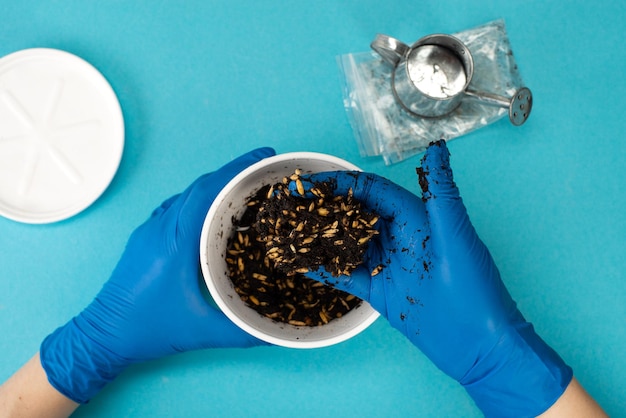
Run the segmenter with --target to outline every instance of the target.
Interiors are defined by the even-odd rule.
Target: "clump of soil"
[[[361,300],[354,296],[308,278],[302,274],[311,271],[317,271],[321,265],[333,276],[350,275],[361,262],[370,240],[378,232],[373,228],[378,220],[377,215],[363,210],[360,203],[353,196],[351,191],[345,196],[333,194],[337,186],[331,182],[319,182],[305,189],[300,170],[296,170],[294,174],[278,183],[262,187],[247,202],[247,207],[240,220],[234,220],[235,234],[229,239],[226,260],[229,267],[229,275],[234,284],[236,292],[246,304],[268,318],[298,326],[313,326],[322,325],[342,316],[360,304]],[[290,183],[295,190],[289,190]]]

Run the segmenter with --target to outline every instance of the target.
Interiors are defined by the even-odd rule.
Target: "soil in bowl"
[[[297,326],[319,326],[341,317],[362,303],[357,297],[306,277],[304,273],[317,270],[322,266],[333,276],[350,275],[361,263],[370,239],[378,233],[374,227],[378,219],[377,215],[364,210],[351,191],[345,196],[335,194],[336,185],[332,181],[310,184],[303,179],[299,169],[292,176],[283,178],[281,182],[265,185],[247,200],[247,206],[241,218],[233,221],[234,231],[228,242],[226,259],[230,278],[238,295],[250,307],[260,314],[273,320]]]

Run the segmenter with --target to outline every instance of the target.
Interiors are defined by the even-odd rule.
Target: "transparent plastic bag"
[[[438,118],[424,118],[407,113],[396,101],[392,91],[391,80],[393,68],[377,54],[372,51],[342,55],[338,59],[344,81],[344,105],[362,157],[381,156],[387,165],[398,162],[424,151],[430,142],[443,138],[449,140],[488,125],[508,114],[508,109],[488,105],[474,100],[464,100],[453,112]],[[510,97],[523,85],[510,45],[503,20],[498,20],[453,35],[463,42],[472,54],[474,62],[474,75],[469,86],[474,90]]]

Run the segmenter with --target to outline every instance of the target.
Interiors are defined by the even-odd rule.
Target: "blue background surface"
[[[256,1],[1,1],[0,56],[30,47],[59,48],[83,57],[103,73],[119,97],[126,123],[126,145],[120,169],[107,191],[90,208],[69,220],[49,225],[27,225],[0,218],[0,381],[4,380],[36,352],[42,339],[88,304],[109,276],[131,231],[164,199],[186,187],[196,177],[253,148],[268,145],[280,152],[313,151],[334,154],[418,192],[414,170],[419,156],[387,168],[381,160],[361,158],[342,104],[340,73],[335,58],[344,53],[366,51],[376,33],[385,33],[409,42],[432,32],[454,33],[503,17],[524,80],[534,93],[535,107],[528,123],[517,129],[504,120],[449,143],[455,176],[475,227],[492,252],[508,287],[526,317],[574,369],[575,375],[612,416],[625,416],[626,323],[626,216],[624,114],[626,59],[623,46],[625,7],[624,1],[513,2],[491,1]],[[469,417],[481,415],[463,389],[440,371],[381,318],[372,327],[350,341],[329,348],[305,351],[273,347],[245,350],[210,350],[183,354],[133,367],[75,414],[82,417],[257,416],[347,416],[370,417],[406,416]]]

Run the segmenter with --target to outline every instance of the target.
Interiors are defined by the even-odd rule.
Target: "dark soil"
[[[373,228],[379,218],[375,215],[364,211],[350,193],[346,196],[334,196],[335,185],[331,182],[317,183],[306,191],[299,170],[289,178],[284,178],[282,182],[264,186],[248,200],[246,209],[240,220],[234,220],[235,231],[228,243],[227,263],[229,267],[229,275],[235,286],[235,290],[246,304],[268,318],[298,326],[313,326],[322,325],[342,316],[360,304],[361,300],[351,295],[304,276],[306,272],[318,270],[321,265],[333,276],[348,275],[361,263],[369,241],[378,232]],[[289,184],[297,191],[291,193]]]

